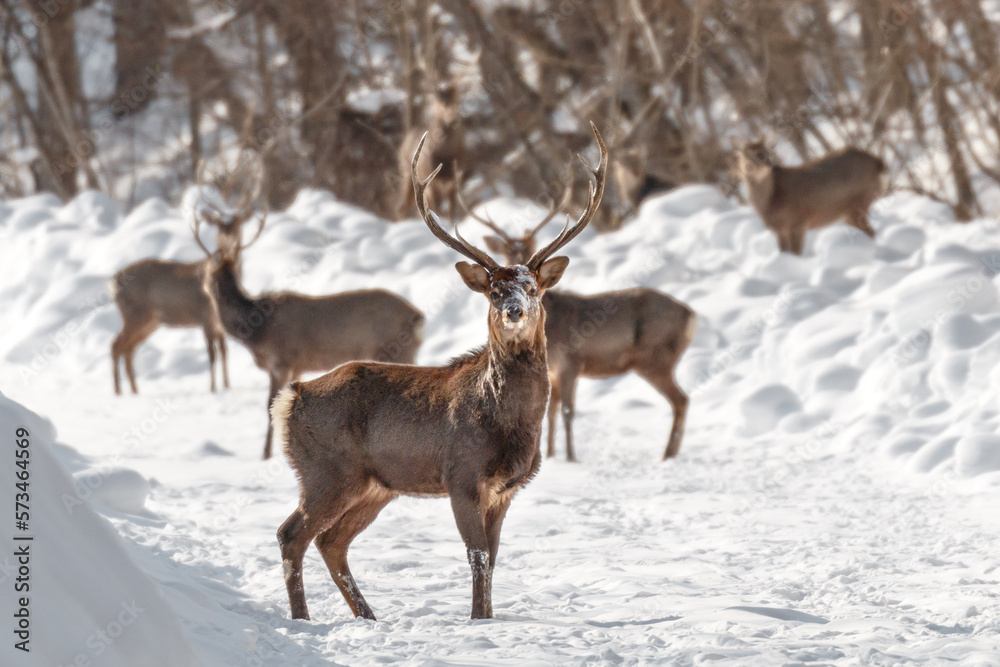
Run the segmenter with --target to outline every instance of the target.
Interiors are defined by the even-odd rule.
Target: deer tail
[[[292,382],[278,393],[272,402],[270,410],[275,436],[277,437],[279,446],[283,450],[290,461],[294,461],[290,447],[290,430],[289,425],[295,405],[300,397],[300,382]]]

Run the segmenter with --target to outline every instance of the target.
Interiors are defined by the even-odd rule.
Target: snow
[[[0,645],[0,663],[7,665],[100,664],[110,666],[135,667],[139,655],[143,665],[174,666],[201,664],[190,646],[180,622],[161,590],[131,557],[136,545],[123,542],[107,519],[100,516],[80,499],[91,493],[102,498],[123,498],[121,479],[142,477],[130,469],[72,478],[60,460],[75,459],[80,455],[56,442],[53,424],[0,394],[0,448],[8,468],[0,483],[7,519],[0,530],[4,546],[2,585],[5,618],[15,614],[15,601],[27,596],[31,635],[18,637],[16,641],[27,640],[28,654],[19,651],[9,636]],[[29,530],[15,532],[18,537],[30,536],[32,540],[15,541],[13,521],[16,477],[14,468],[17,429],[27,429]],[[23,561],[12,554],[26,547],[30,572],[26,575],[18,570]],[[129,510],[142,510],[142,500],[133,495]],[[30,588],[14,591],[15,581]]]
[[[68,626],[88,635],[107,621],[129,591],[163,591],[156,626],[156,636],[130,635],[144,650],[128,656],[158,656],[167,664],[189,664],[187,646],[207,665],[308,665],[386,662],[469,664],[636,663],[691,664],[995,664],[1000,661],[1000,606],[996,604],[1000,481],[1000,231],[994,218],[957,225],[940,205],[898,193],[875,204],[876,241],[840,225],[808,234],[805,257],[782,256],[755,214],[706,186],[684,187],[645,202],[636,219],[612,235],[586,230],[564,249],[571,262],[559,287],[587,293],[644,285],[665,291],[695,308],[700,327],[676,374],[692,398],[681,456],[661,464],[670,419],[667,402],[637,376],[579,382],[575,427],[579,465],[559,458],[545,461],[538,476],[515,498],[504,525],[493,590],[495,621],[470,621],[471,574],[447,501],[405,498],[392,502],[351,547],[351,570],[380,621],[354,620],[315,548],[305,556],[304,580],[312,621],[291,621],[274,531],[297,505],[298,485],[285,460],[258,461],[266,423],[267,379],[239,344],[230,340],[231,391],[209,394],[206,352],[200,331],[160,329],[136,353],[139,395],[113,396],[108,349],[121,321],[107,294],[107,278],[125,264],[149,256],[188,261],[201,259],[183,212],[153,198],[126,215],[108,198],[86,192],[64,206],[51,195],[7,202],[0,209],[0,384],[6,396],[53,421],[61,439],[37,416],[36,472],[50,446],[74,478],[60,477],[82,500],[71,517],[38,487],[38,527],[70,547],[39,551],[39,559],[117,558],[80,576],[58,577],[39,566],[38,625],[78,599],[93,615]],[[426,312],[428,328],[418,361],[436,365],[485,341],[487,301],[464,286],[453,265],[462,258],[436,240],[419,221],[390,224],[319,191],[304,190],[285,212],[272,212],[261,238],[243,257],[247,290],[292,289],[314,295],[377,286],[396,292]],[[522,202],[499,200],[486,206],[494,220],[517,231],[539,217]],[[489,230],[469,220],[462,235],[477,245]],[[30,414],[5,399],[0,414]],[[558,232],[555,224],[538,234],[542,244]]]

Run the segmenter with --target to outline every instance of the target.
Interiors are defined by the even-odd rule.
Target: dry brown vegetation
[[[464,168],[470,200],[497,190],[542,201],[559,195],[566,157],[589,143],[588,119],[604,130],[618,171],[671,183],[712,182],[731,195],[736,187],[730,139],[772,135],[802,161],[849,143],[876,153],[890,165],[894,186],[915,189],[949,204],[963,220],[981,212],[982,192],[1000,182],[1000,54],[997,24],[978,0],[542,0],[511,2],[452,0],[0,0],[0,187],[6,197],[44,189],[68,198],[83,188],[99,188],[132,204],[151,193],[174,198],[200,158],[234,145],[264,153],[271,205],[286,205],[302,186],[319,187],[392,219],[399,189],[397,151],[408,131],[423,124],[436,91],[450,83],[458,86],[465,134]],[[115,53],[112,79],[100,92],[92,92],[78,57],[102,41]],[[607,214],[597,225],[614,226],[631,206],[610,182]],[[143,131],[142,119],[157,113],[171,119],[165,132]],[[370,104],[374,93],[382,93],[383,104]]]

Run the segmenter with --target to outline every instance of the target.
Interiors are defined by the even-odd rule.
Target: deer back
[[[127,266],[115,274],[112,279],[112,288],[114,299],[124,315],[143,313],[168,326],[196,326],[213,318],[213,303],[203,284],[205,261],[188,263],[156,259],[144,259]]]
[[[546,330],[550,366],[557,368],[567,364],[578,368],[588,376],[618,375],[646,363],[650,359],[674,352],[684,336],[693,313],[689,307],[667,295],[647,288],[634,289],[585,296],[562,291],[546,293],[542,300],[548,314]]]
[[[371,359],[409,364],[413,360],[408,352],[420,342],[424,319],[420,311],[399,296],[383,290],[365,290],[318,297],[289,293],[264,294],[272,312],[267,318],[268,331],[280,344],[280,352],[289,366],[300,372],[327,370],[350,360]]]

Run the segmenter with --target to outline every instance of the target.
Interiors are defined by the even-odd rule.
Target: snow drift
[[[160,590],[135,564],[115,529],[81,500],[80,488],[53,453],[55,434],[52,424],[0,394],[0,452],[7,463],[0,484],[0,496],[6,509],[0,532],[4,546],[2,586],[5,616],[16,608],[13,599],[28,598],[30,633],[26,655],[7,636],[0,646],[0,662],[6,665],[30,664],[35,665],[93,664],[127,667],[139,665],[180,667],[201,664],[191,649],[178,618],[168,606]],[[13,520],[17,478],[13,475],[16,447],[14,435],[19,427],[27,430],[29,458],[28,500],[30,518],[27,531],[14,531]],[[27,548],[30,574],[18,571],[19,563],[7,549]],[[30,587],[20,592],[14,591],[14,578]],[[105,480],[114,486],[116,475],[96,480],[95,489]],[[34,538],[30,541],[14,541],[14,534]]]

